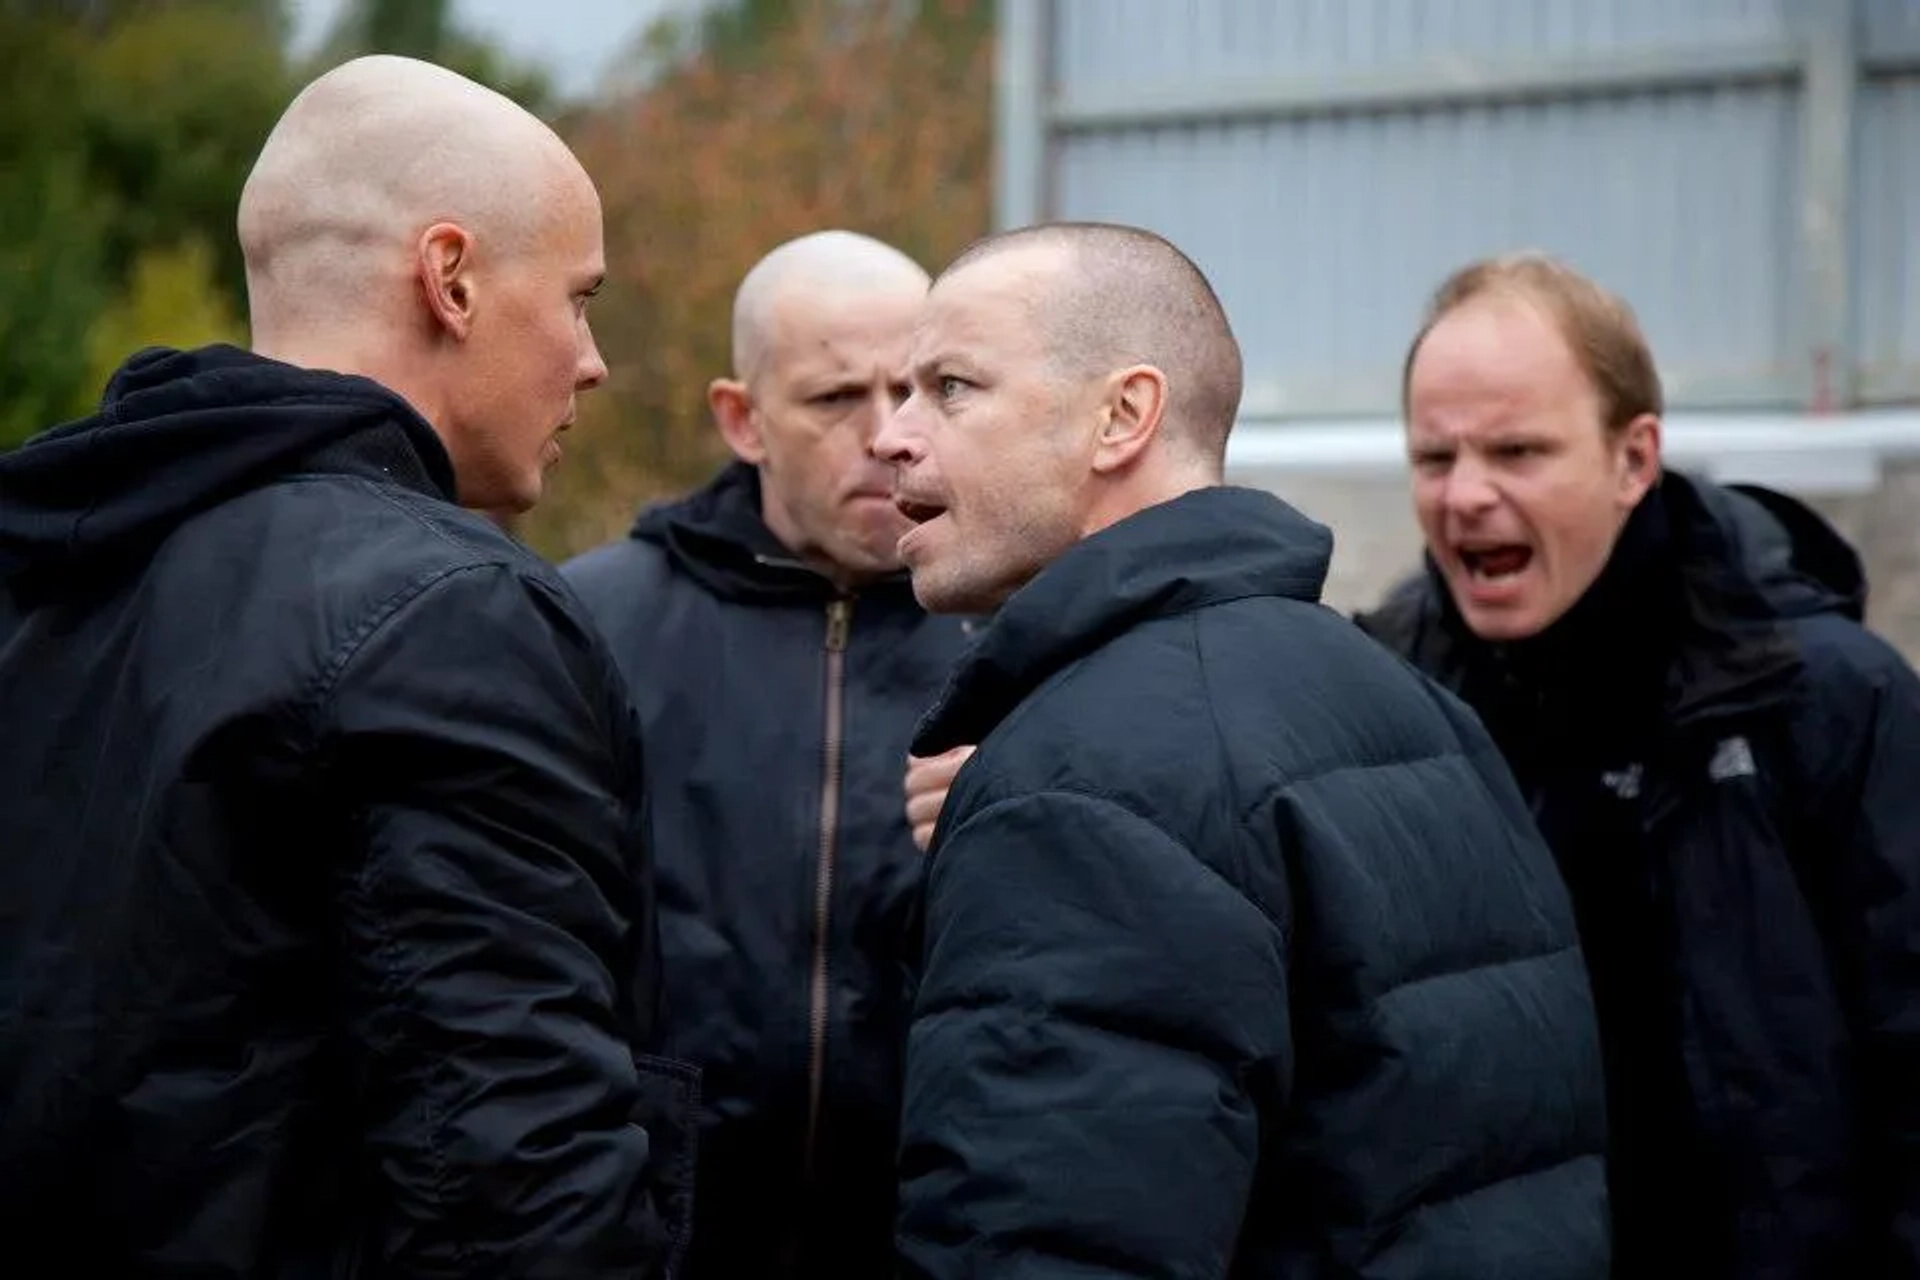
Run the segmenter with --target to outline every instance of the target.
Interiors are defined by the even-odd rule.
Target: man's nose
[[[577,387],[582,390],[598,387],[606,381],[609,371],[593,337],[589,334],[586,341],[586,346],[577,374]]]
[[[879,427],[869,444],[869,453],[879,461],[898,466],[916,461],[920,452],[920,437],[914,426],[918,410],[919,397],[915,392],[896,409],[880,413]]]
[[[1466,515],[1481,514],[1495,506],[1499,500],[1499,492],[1485,466],[1477,460],[1463,456],[1456,461],[1448,473],[1444,498],[1447,509],[1458,514]]]

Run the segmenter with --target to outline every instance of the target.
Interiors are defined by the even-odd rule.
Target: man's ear
[[[1167,399],[1167,382],[1163,371],[1149,365],[1138,365],[1117,372],[1110,378],[1105,405],[1105,419],[1095,443],[1093,465],[1095,472],[1111,472],[1125,469],[1136,461],[1156,436],[1164,418]]]
[[[477,286],[473,274],[473,243],[471,235],[457,224],[441,222],[428,227],[421,235],[417,248],[417,266],[427,307],[435,323],[456,341],[464,341],[471,332],[477,300]]]
[[[1662,463],[1662,422],[1655,414],[1641,414],[1622,428],[1617,444],[1620,463],[1620,483],[1623,506],[1630,507],[1638,504],[1660,476]]]
[[[738,458],[751,465],[758,465],[765,460],[765,450],[753,417],[751,396],[745,384],[737,379],[717,378],[708,385],[708,401],[714,421],[724,441]]]

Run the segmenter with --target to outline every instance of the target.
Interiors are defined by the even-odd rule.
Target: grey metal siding
[[[1789,0],[1187,0],[1058,0],[1053,82],[1064,88],[1107,83],[1120,71],[1131,77],[1149,64],[1155,77],[1176,80],[1241,76],[1330,75],[1390,67],[1425,58],[1588,54],[1690,44],[1777,40],[1789,34]]]
[[[1853,266],[1858,283],[1852,320],[1859,354],[1861,393],[1869,401],[1920,400],[1920,69],[1920,0],[1862,0],[1860,42],[1865,61],[1857,121],[1854,205],[1858,217]]]
[[[1915,396],[1920,384],[1920,73],[1920,0],[1003,0],[1003,67],[1021,73],[1021,93],[1002,87],[1002,223],[1054,217],[1116,219],[1159,229],[1191,252],[1219,286],[1249,358],[1248,418],[1274,419],[1391,413],[1402,351],[1426,294],[1448,270],[1478,255],[1529,246],[1560,253],[1631,298],[1661,358],[1673,405],[1685,408],[1787,408]]]

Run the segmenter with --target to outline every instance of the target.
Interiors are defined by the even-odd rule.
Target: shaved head
[[[732,324],[733,377],[715,378],[708,391],[716,426],[736,456],[759,472],[762,519],[778,541],[802,561],[847,590],[899,570],[896,546],[906,522],[890,499],[890,473],[868,451],[873,437],[905,396],[912,328],[927,295],[929,273],[898,249],[864,235],[826,229],[785,242],[768,253],[746,274],[736,292]]]
[[[1164,238],[1142,229],[1102,223],[1050,223],[1005,232],[974,243],[940,274],[943,280],[981,262],[1017,251],[1058,258],[1030,299],[1031,313],[1048,343],[1050,357],[1062,373],[1074,378],[1093,377],[1138,363],[1155,366],[1168,382],[1167,430],[1216,467],[1224,458],[1227,439],[1239,409],[1243,381],[1242,356],[1224,309],[1206,277],[1188,257]]]
[[[569,151],[545,124],[508,98],[445,68],[405,57],[378,55],[354,59],[320,76],[295,98],[270,134],[242,191],[237,227],[247,269],[250,309],[256,334],[298,328],[310,337],[315,325],[365,323],[367,307],[387,300],[381,286],[405,281],[415,240],[428,226],[441,221],[461,224],[484,247],[512,251],[525,245],[538,226],[541,188],[586,177]]]
[[[295,98],[271,132],[241,194],[237,223],[246,267],[253,349],[285,363],[370,377],[400,396],[437,432],[453,464],[460,502],[483,511],[521,512],[537,501],[583,393],[607,375],[587,322],[587,303],[605,275],[602,213],[592,182],[567,147],[544,123],[509,99],[442,67],[408,58],[371,55],[321,74]]]
[[[735,378],[750,384],[764,371],[770,353],[783,337],[783,311],[796,301],[811,311],[858,303],[877,295],[924,294],[930,279],[927,272],[909,256],[884,242],[846,230],[824,230],[787,241],[766,254],[744,277],[735,294],[732,321],[732,353]]]

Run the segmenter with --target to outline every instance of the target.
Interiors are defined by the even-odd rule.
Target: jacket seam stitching
[[[411,579],[374,603],[335,647],[314,677],[303,700],[313,712],[319,712],[334,697],[341,677],[363,649],[397,614],[438,585],[456,575],[501,567],[490,562],[439,567]]]
[[[1235,820],[1243,826],[1256,811],[1268,803],[1277,795],[1345,773],[1363,773],[1431,763],[1457,758],[1472,763],[1474,758],[1464,750],[1448,748],[1397,758],[1360,763],[1337,764],[1275,780],[1262,788],[1241,810]]]
[[[337,647],[318,675],[308,700],[316,705],[328,702],[337,690],[339,680],[356,656],[406,607],[457,574],[497,567],[491,564],[467,564],[441,568],[401,586],[375,605]],[[444,1116],[437,1104],[437,1090],[424,1088],[418,1104],[425,1126],[422,1145],[431,1162],[434,1188],[441,1202],[449,1202],[446,1152],[442,1134]],[[381,994],[384,1001],[409,1004],[410,988],[398,966],[399,941],[377,916],[370,913],[369,925],[378,936],[377,948],[381,959]],[[371,858],[362,864],[353,879],[356,892],[368,896],[376,862]],[[456,1237],[450,1244],[455,1261],[464,1267],[472,1258],[470,1246]],[[439,1074],[438,1064],[428,1076]]]
[[[1064,786],[1056,785],[1014,796],[1006,796],[986,804],[965,819],[970,823],[1001,807],[1028,800],[1050,796],[1075,798],[1107,805],[1135,818],[1156,832],[1181,851],[1211,878],[1251,905],[1273,927],[1285,936],[1285,929],[1265,904],[1193,850],[1187,841],[1174,834],[1155,818],[1121,797],[1087,786]]]

